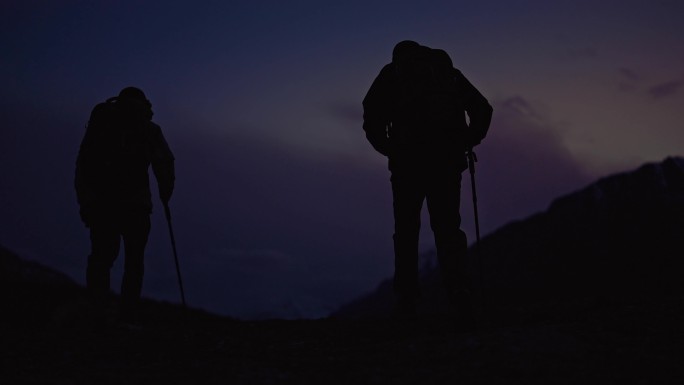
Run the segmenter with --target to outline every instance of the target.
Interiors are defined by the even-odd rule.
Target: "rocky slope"
[[[684,164],[684,158],[669,157],[660,163],[647,164],[633,171],[606,177],[578,191],[555,200],[547,211],[503,227],[483,239],[480,245],[472,248],[469,255],[473,290],[480,302],[493,309],[499,306],[509,307],[519,304],[581,300],[629,301],[635,299],[680,296],[684,293],[684,282],[681,278],[684,268]],[[387,312],[392,301],[391,284],[389,280],[380,285],[376,292],[352,302],[338,311],[337,316],[377,316]],[[428,312],[444,308],[444,298],[437,266],[430,265],[422,271],[423,310]]]

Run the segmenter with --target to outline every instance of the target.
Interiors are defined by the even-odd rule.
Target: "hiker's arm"
[[[390,123],[390,90],[389,79],[391,67],[385,66],[372,84],[363,101],[363,128],[367,138],[376,151],[386,156],[389,156],[389,148],[388,127]]]
[[[93,188],[92,173],[93,151],[94,141],[92,131],[87,130],[81,143],[78,154],[75,166],[75,170],[74,185],[76,193],[77,201],[79,205],[79,212],[81,220],[88,228],[91,224],[93,207],[97,204],[97,197]]]
[[[87,149],[89,140],[89,136],[87,132],[82,141],[78,154],[76,162],[74,184],[75,189],[79,205],[83,204],[90,200],[90,190],[87,179],[85,168],[85,164],[88,151]]]
[[[76,191],[78,203],[83,207],[93,205],[97,197],[94,195],[92,184],[93,172],[91,168],[95,158],[98,154],[97,147],[98,138],[101,134],[102,127],[110,123],[107,120],[109,106],[105,103],[100,103],[93,108],[90,115],[82,141],[80,145],[76,162],[74,185]]]
[[[460,71],[457,70],[456,79],[463,93],[464,97],[463,101],[465,110],[468,115],[469,121],[468,136],[469,146],[473,147],[479,144],[486,136],[490,125],[493,112],[493,109],[487,100],[463,75]]]
[[[167,142],[164,137],[160,127],[152,123],[151,150],[151,163],[154,174],[156,178],[159,189],[159,195],[162,202],[167,203],[170,199],[174,189],[175,183],[175,167],[174,163],[175,159],[171,150]]]

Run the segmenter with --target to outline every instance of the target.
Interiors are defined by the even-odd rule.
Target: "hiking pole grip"
[[[177,252],[175,239],[172,224],[170,208],[168,202],[163,202],[165,214],[168,226],[174,258],[177,275],[180,291],[183,308],[187,307],[184,292],[183,285],[179,263]]]

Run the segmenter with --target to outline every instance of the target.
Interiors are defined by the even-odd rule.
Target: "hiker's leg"
[[[399,301],[415,302],[419,294],[418,275],[418,253],[420,225],[420,214],[424,198],[424,194],[416,178],[411,175],[393,173],[392,178],[393,204],[395,226],[394,237],[395,268],[394,281],[394,289]]]
[[[142,288],[144,272],[144,254],[150,231],[150,216],[146,211],[126,213],[123,229],[123,234],[125,253],[125,259],[124,272],[121,289],[122,301],[122,306],[135,306],[140,298]]]
[[[427,197],[427,204],[430,215],[431,228],[434,234],[441,274],[447,290],[450,296],[458,292],[465,291],[468,287],[466,270],[467,258],[467,241],[465,233],[461,230],[460,201],[461,175],[458,171],[450,171],[436,175],[430,181]]]
[[[93,298],[100,300],[107,296],[110,290],[110,270],[119,253],[121,239],[115,222],[113,218],[104,218],[100,217],[91,224],[90,229],[91,252],[88,258],[86,274],[86,284],[89,292]]]

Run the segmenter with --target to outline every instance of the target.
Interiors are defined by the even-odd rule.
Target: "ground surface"
[[[80,296],[58,291],[16,290],[6,302],[10,307],[0,323],[2,384],[393,384],[502,384],[515,383],[564,384],[609,383],[684,384],[684,306],[681,299],[612,304],[594,300],[548,306],[502,309],[494,313],[475,330],[465,331],[455,327],[447,316],[425,315],[411,321],[384,319],[331,319],[307,321],[238,321],[158,303],[147,304],[139,328],[122,325],[110,314],[101,323]]]

